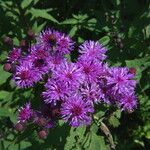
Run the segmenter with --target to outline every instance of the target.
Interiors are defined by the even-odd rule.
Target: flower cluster
[[[126,111],[131,111],[137,106],[137,102],[135,94],[136,81],[134,79],[135,74],[131,72],[129,68],[125,67],[111,67],[105,62],[107,49],[98,42],[92,41],[86,41],[79,47],[79,51],[80,55],[76,60],[76,62],[72,62],[64,56],[70,54],[74,47],[74,43],[69,36],[54,30],[48,29],[41,32],[37,37],[37,43],[33,45],[25,52],[20,49],[22,48],[13,48],[8,57],[8,61],[13,67],[13,79],[18,87],[23,88],[29,88],[34,87],[35,84],[39,82],[44,83],[45,90],[41,92],[44,104],[39,111],[31,109],[31,105],[27,104],[19,110],[18,121],[24,123],[30,120],[32,120],[33,123],[42,125],[45,128],[54,127],[57,119],[63,119],[67,122],[72,126],[77,127],[83,125],[88,125],[91,123],[95,105],[102,103],[105,103],[111,105],[113,104]],[[42,110],[44,106],[46,112]]]

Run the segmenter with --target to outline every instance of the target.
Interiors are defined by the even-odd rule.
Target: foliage
[[[140,149],[148,149],[150,145],[150,94],[149,96],[150,88],[150,23],[149,25],[150,14],[149,10],[150,4],[148,0],[134,0],[130,1],[120,0],[110,0],[106,1],[102,0],[81,0],[83,1],[75,0],[47,0],[43,1],[37,0],[24,0],[20,1],[16,0],[7,0],[3,1],[0,1],[0,52],[0,132],[0,150],[19,150],[38,149],[47,150],[56,149],[73,150],[77,149],[96,150],[103,150],[112,149],[115,144],[117,149],[121,150]],[[13,125],[16,121],[16,110],[29,99],[33,98],[34,91],[30,90],[23,90],[16,88],[11,80],[11,75],[3,70],[3,65],[10,50],[10,46],[3,43],[4,36],[8,36],[12,38],[15,45],[19,45],[19,41],[26,38],[25,36],[30,28],[36,33],[49,26],[62,30],[69,34],[73,39],[77,40],[79,44],[86,40],[91,39],[98,40],[108,48],[109,63],[116,66],[127,66],[136,69],[136,77],[138,81],[137,93],[139,105],[136,111],[132,113],[122,113],[114,108],[107,109],[107,106],[101,107],[101,111],[96,114],[94,123],[90,127],[72,128],[61,122],[59,127],[50,130],[48,138],[44,140],[40,140],[34,132],[32,126],[28,128],[25,132],[18,133],[13,129]],[[73,57],[77,53],[72,53]],[[113,136],[113,140],[108,135]]]

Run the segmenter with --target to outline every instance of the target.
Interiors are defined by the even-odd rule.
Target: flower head
[[[81,96],[77,95],[75,95],[68,97],[68,98],[65,103],[62,104],[62,107],[61,112],[62,116],[65,120],[69,122],[69,124],[70,124],[75,127],[82,125],[86,125],[90,124],[91,120],[91,116],[90,114],[94,112],[94,110],[91,104],[88,102],[83,101]]]
[[[96,81],[99,75],[100,75],[101,69],[102,68],[100,63],[97,61],[91,60],[87,58],[89,57],[82,59],[77,62],[79,67],[81,68],[82,75],[84,76],[85,81],[90,82]]]
[[[131,93],[127,95],[123,95],[120,99],[118,103],[119,103],[119,106],[121,106],[122,110],[132,111],[133,110],[137,107],[137,100],[136,96],[132,93]]]
[[[56,52],[56,51],[62,54],[68,54],[73,48],[73,43],[69,36],[66,35],[60,32],[54,30],[48,29],[46,30],[41,32],[37,39],[38,43],[38,45],[39,45],[44,48],[44,49],[49,50],[52,52]]]
[[[53,77],[58,79],[59,80],[66,82],[68,85],[77,86],[83,81],[83,76],[81,72],[81,70],[76,63],[68,62],[66,61],[60,65],[56,68],[57,69],[53,71]]]
[[[8,57],[8,61],[12,63],[16,61],[20,58],[21,58],[21,49],[19,48],[13,48],[11,52],[9,53]]]
[[[16,73],[15,73],[13,78],[18,86],[22,88],[30,87],[34,86],[32,85],[37,82],[42,78],[40,72],[36,69],[34,68],[32,63],[29,61],[23,60],[25,61],[20,61],[20,63],[16,68]]]
[[[103,60],[106,58],[106,54],[105,56],[106,51],[107,51],[105,47],[104,47],[97,41],[98,42],[90,41],[85,41],[80,47],[79,51],[82,55],[80,56],[83,57],[84,55],[92,59],[97,59],[102,61]]]
[[[91,83],[85,83],[81,86],[80,90],[81,94],[82,95],[84,100],[87,101],[91,102],[93,105],[93,103],[97,103],[101,101],[102,95],[101,89],[100,89],[99,85],[95,82]]]
[[[50,67],[53,71],[55,69],[60,65],[66,61],[66,60],[63,56],[62,54],[58,53],[54,53],[50,55],[49,60],[49,64],[48,62],[49,69]]]
[[[71,51],[72,51],[74,46],[72,45],[74,44],[71,38],[68,36],[64,34],[60,34],[60,38],[59,36],[57,43],[57,48],[56,46],[57,51],[58,51],[63,54],[69,54],[70,52]]]
[[[39,45],[43,48],[47,50],[51,50],[53,46],[56,46],[57,39],[59,35],[59,32],[58,32],[54,30],[48,29],[46,30],[41,32],[39,36],[37,37],[37,41],[38,45]]]
[[[48,65],[50,60],[50,56],[49,52],[42,49],[37,48],[36,50],[32,50],[31,54],[28,56],[30,60],[33,64],[33,67],[37,69],[43,74],[47,73],[50,69],[49,70],[49,65]]]
[[[46,87],[46,91],[42,93],[45,102],[48,103],[55,105],[56,105],[56,102],[59,101],[63,101],[68,92],[68,88],[66,83],[62,81],[58,81],[54,79],[49,79],[45,86]]]
[[[31,119],[31,118],[33,114],[33,112],[31,108],[31,104],[29,103],[28,103],[23,107],[22,107],[17,111],[19,111],[18,116],[18,122],[22,122],[23,123]]]
[[[125,93],[128,93],[134,91],[135,85],[136,85],[136,81],[134,79],[133,81],[134,75],[130,73],[129,74],[129,70],[128,68],[114,67],[115,68],[111,68],[109,73],[111,74],[107,77],[106,76],[108,85],[111,85],[112,87],[112,89],[115,95],[118,91],[119,94]]]

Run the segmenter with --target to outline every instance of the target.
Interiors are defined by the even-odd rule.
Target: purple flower
[[[93,103],[97,103],[101,102],[101,98],[103,97],[100,97],[104,94],[101,92],[101,90],[98,84],[94,82],[92,83],[85,83],[81,86],[80,90],[81,94],[82,95],[84,100],[91,102],[93,105]]]
[[[13,50],[9,53],[8,57],[8,61],[12,63],[16,61],[20,58],[21,58],[21,49],[19,48],[13,48]]]
[[[15,73],[13,78],[15,81],[17,85],[18,86],[22,88],[30,87],[34,86],[32,85],[37,82],[42,78],[40,72],[36,69],[34,68],[32,63],[29,61],[23,60],[25,61],[20,61],[20,63],[16,68],[16,73]]]
[[[119,67],[121,68],[117,67],[113,67],[115,68],[111,68],[109,72],[110,74],[107,78],[106,76],[107,80],[107,84],[112,86],[112,89],[114,93],[114,95],[118,92],[119,94],[128,93],[132,92],[134,90],[136,83],[136,82],[137,81],[133,80],[134,76],[133,74],[129,73],[129,69],[127,68]]]
[[[81,96],[77,95],[73,95],[71,96],[67,99],[65,103],[62,104],[61,113],[63,118],[71,124],[71,126],[77,127],[78,126],[83,125],[87,125],[91,123],[91,116],[90,114],[94,112],[94,110],[92,106],[89,102],[86,102],[82,100]]]
[[[60,36],[57,41],[57,48],[56,46],[57,51],[58,51],[63,54],[69,54],[70,52],[71,51],[72,51],[74,47],[73,44],[74,44],[70,37],[65,35],[66,34],[60,34]]]
[[[68,37],[70,36],[66,36],[66,35],[54,30],[48,29],[46,30],[41,32],[37,39],[38,43],[38,45],[39,45],[44,48],[44,49],[49,50],[52,52],[56,52],[57,51],[61,53],[62,54],[68,54],[73,48],[73,41]]]
[[[106,57],[105,53],[106,53],[107,50],[97,41],[98,42],[90,41],[85,41],[80,47],[79,52],[82,54],[81,57],[83,56],[83,57],[85,56],[91,58],[92,60],[96,59],[100,60],[104,60]]]
[[[122,110],[133,111],[137,106],[137,100],[136,96],[132,93],[124,95],[120,98],[118,104],[119,102],[119,106],[121,106]]]
[[[36,124],[41,127],[41,126],[45,128],[53,128],[55,125],[56,124],[54,120],[51,120],[53,119],[49,116],[51,115],[46,115],[41,111],[34,111],[33,118],[32,116],[33,120],[33,123]]]
[[[48,103],[52,103],[50,104],[56,105],[56,102],[59,101],[63,101],[68,92],[68,88],[66,83],[62,81],[60,81],[53,79],[49,79],[46,85],[45,84],[46,90],[46,91],[42,93],[44,94],[42,94],[45,102]]]
[[[90,82],[96,81],[99,75],[100,75],[101,69],[102,68],[100,63],[97,61],[91,60],[87,58],[89,57],[85,58],[81,60],[78,61],[78,65],[81,69],[83,77],[84,77],[85,81]]]
[[[58,79],[59,80],[63,81],[67,83],[72,86],[78,86],[80,82],[81,83],[83,80],[83,76],[81,72],[81,70],[76,63],[68,62],[66,61],[60,65],[56,68],[57,69],[53,71],[53,77]]]
[[[49,59],[49,63],[48,64],[49,68],[53,69],[51,70],[55,69],[60,65],[66,61],[66,59],[64,59],[63,55],[59,53],[54,53],[50,55]]]
[[[39,36],[37,37],[37,41],[38,45],[39,45],[43,48],[47,50],[51,50],[55,45],[56,47],[56,43],[60,33],[54,30],[48,29],[46,30],[41,32]]]
[[[28,103],[23,107],[21,107],[18,111],[18,122],[24,123],[25,122],[31,119],[31,118],[33,114],[33,112],[31,108],[31,104],[29,103]]]
[[[28,56],[29,60],[33,63],[33,67],[34,67],[39,70],[42,74],[44,74],[48,72],[49,72],[50,69],[48,63],[49,65],[50,59],[49,55],[50,56],[49,52],[42,49],[38,49],[34,50],[33,52],[33,49],[30,55]]]

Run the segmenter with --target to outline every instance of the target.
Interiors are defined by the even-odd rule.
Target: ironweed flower
[[[68,98],[65,103],[62,104],[61,112],[62,116],[65,120],[69,122],[70,125],[75,127],[83,125],[87,125],[91,123],[91,113],[95,112],[94,111],[94,110],[91,104],[88,102],[83,101],[81,96],[76,94],[77,95],[73,95],[69,97]]]

